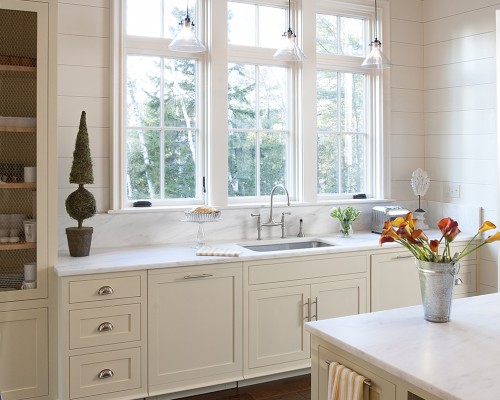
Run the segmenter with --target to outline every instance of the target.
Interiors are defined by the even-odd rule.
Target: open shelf
[[[36,242],[19,242],[15,243],[0,243],[0,251],[12,250],[16,250],[35,249],[36,247]]]
[[[0,126],[0,132],[4,132],[23,133],[36,133],[36,127],[20,127],[4,126]]]
[[[4,65],[0,64],[0,72],[13,72],[32,73],[36,73],[37,68],[35,67],[28,66],[10,65]]]
[[[22,182],[20,183],[0,183],[0,189],[32,189],[32,190],[36,189],[36,182],[28,182],[26,183]]]

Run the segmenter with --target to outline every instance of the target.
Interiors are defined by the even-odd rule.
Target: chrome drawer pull
[[[413,258],[414,256],[410,254],[411,255],[399,255],[393,258],[393,260],[404,259]]]
[[[214,275],[210,274],[199,274],[197,275],[192,275],[184,276],[184,279],[191,279],[204,278],[211,277]]]
[[[112,331],[114,327],[113,327],[112,323],[108,322],[103,322],[98,326],[98,330],[99,332],[103,332]]]
[[[98,379],[100,379],[100,380],[113,377],[114,375],[113,371],[109,369],[105,369],[101,371],[100,371],[98,375]]]
[[[108,286],[102,286],[98,291],[98,295],[109,295],[114,293],[114,291],[112,287]]]

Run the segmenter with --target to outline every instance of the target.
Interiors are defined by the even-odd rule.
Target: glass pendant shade
[[[180,52],[188,52],[190,53],[203,52],[207,49],[205,47],[197,38],[193,29],[193,25],[190,20],[188,15],[184,21],[183,27],[182,28],[173,40],[168,47],[170,50]]]
[[[381,69],[390,68],[391,64],[389,60],[383,53],[381,50],[381,43],[377,38],[369,45],[373,48],[361,65],[361,67],[372,69]]]
[[[285,61],[298,62],[302,61],[306,58],[304,54],[301,50],[297,45],[295,41],[295,36],[290,28],[288,31],[283,34],[284,38],[282,46],[274,53],[273,58]]]

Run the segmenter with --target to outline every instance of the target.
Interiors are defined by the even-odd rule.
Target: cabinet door
[[[254,368],[310,358],[309,335],[303,330],[303,322],[308,320],[308,304],[310,289],[309,285],[298,286],[249,291],[248,296],[248,347],[248,368]]]
[[[0,390],[3,400],[22,399],[48,395],[48,352],[47,343],[48,339],[47,324],[47,308],[0,312]]]
[[[150,393],[162,389],[166,389],[201,386],[213,380],[236,374],[241,377],[242,372],[242,273],[241,266],[232,268],[203,270],[195,273],[192,268],[186,268],[180,273],[149,274],[149,295],[148,306],[149,328],[148,332],[149,376]]]
[[[0,302],[43,298],[47,297],[47,279],[49,236],[53,231],[48,228],[49,216],[47,210],[52,208],[49,203],[48,166],[49,143],[48,136],[48,40],[48,4],[43,2],[6,0],[1,2],[0,15],[0,89],[0,279]],[[33,264],[38,273],[33,270],[25,275],[24,266],[28,264]]]
[[[311,320],[317,320],[352,315],[367,312],[367,296],[366,279],[355,279],[330,282],[312,285],[311,290],[312,313]]]
[[[421,304],[421,297],[418,271],[416,267],[414,257],[405,252],[399,253],[392,253],[372,255],[371,262],[371,311],[378,311]]]

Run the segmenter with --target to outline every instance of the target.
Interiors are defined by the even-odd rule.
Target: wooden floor
[[[183,400],[311,400],[310,385],[310,374],[295,377],[283,379],[275,381],[225,390],[221,391],[184,398]]]

